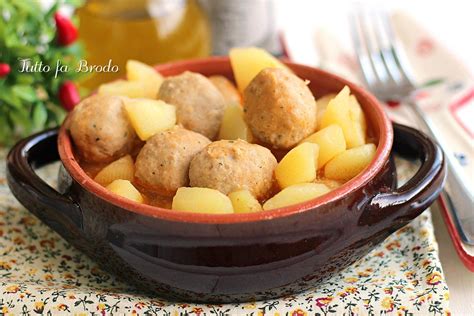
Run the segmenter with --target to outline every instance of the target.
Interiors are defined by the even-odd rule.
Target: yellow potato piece
[[[224,194],[217,190],[207,188],[193,187],[180,187],[173,198],[172,205],[173,210],[185,211],[197,213],[229,214],[233,213],[233,208],[231,200]]]
[[[103,186],[107,186],[112,182],[119,179],[132,181],[134,177],[135,167],[134,169],[134,164],[133,160],[130,155],[127,155],[111,163],[105,167],[98,173],[94,179],[95,181]]]
[[[208,78],[221,93],[225,100],[226,104],[241,104],[241,96],[235,85],[228,79],[226,77],[219,75],[209,76]]]
[[[316,100],[317,108],[317,131],[320,128],[323,115],[325,111],[330,100],[331,100],[337,95],[335,94],[328,94]]]
[[[110,191],[125,198],[132,200],[138,203],[143,203],[143,198],[139,191],[132,185],[130,181],[126,180],[118,179],[110,183],[106,188]]]
[[[125,96],[132,98],[155,98],[157,95],[151,95],[148,89],[146,84],[143,84],[143,82],[137,81],[116,80],[112,82],[103,84],[99,86],[98,90],[98,94],[102,95]]]
[[[339,187],[343,184],[344,184],[342,181],[330,179],[325,178],[316,179],[314,183],[318,183],[326,185],[330,190],[333,190]]]
[[[366,144],[361,146],[349,149],[338,155],[327,163],[324,169],[324,173],[327,178],[338,180],[349,180],[357,175],[366,167],[367,167],[375,156],[376,148],[375,144]]]
[[[301,142],[308,142],[313,143],[319,145],[318,169],[322,168],[327,162],[337,155],[345,151],[346,149],[346,144],[342,128],[338,125],[333,124],[328,126],[309,136]]]
[[[242,213],[257,212],[262,210],[261,206],[257,199],[247,190],[241,190],[239,191],[232,192],[228,194],[228,196],[232,202],[233,208],[235,213]]]
[[[162,75],[158,72],[153,67],[139,61],[133,60],[128,60],[126,64],[126,69],[127,79],[131,81],[153,81],[161,83],[164,79]]]
[[[349,108],[349,102],[350,90],[346,85],[334,98],[330,99],[327,105],[323,115],[321,119],[321,128],[323,128],[333,124],[337,124],[344,128],[340,125],[346,125],[350,121]]]
[[[319,150],[319,146],[308,141],[297,146],[291,150],[284,156],[275,169],[275,178],[282,189],[298,183],[311,182],[316,178],[317,164]]]
[[[220,129],[218,139],[232,140],[241,139],[250,142],[250,135],[249,130],[244,120],[243,115],[243,110],[241,106],[237,104],[232,104],[227,107],[224,113]]]
[[[141,140],[145,141],[156,133],[173,127],[176,123],[176,108],[172,105],[170,105],[160,100],[142,99],[130,99],[125,101],[125,108],[130,121],[137,134]]]
[[[137,81],[143,83],[146,87],[147,91],[146,94],[151,98],[156,98],[160,87],[164,79],[162,75],[159,73],[152,67],[144,63],[134,60],[128,60],[126,64],[126,69],[127,79],[130,81]]]
[[[349,87],[345,86],[334,99],[330,100],[321,120],[321,128],[324,128],[330,125],[337,124],[342,128],[346,142],[347,148],[357,147],[365,144],[365,136],[360,134],[358,130],[357,125],[353,120],[351,116],[351,106],[349,105],[350,95]]]
[[[296,204],[313,199],[329,192],[330,190],[326,185],[318,183],[304,183],[300,184],[293,185],[284,189],[268,200],[263,204],[263,209],[266,210],[274,209]]]
[[[358,139],[363,139],[365,144],[367,128],[367,124],[365,116],[363,111],[359,103],[354,95],[350,95],[349,102],[349,111],[351,119],[354,122],[355,126],[355,131],[357,134],[355,137]]]
[[[229,55],[234,75],[239,91],[242,93],[253,78],[262,70],[266,68],[278,68],[289,69],[276,58],[264,50],[256,47],[250,47],[248,48],[234,48],[230,50]]]

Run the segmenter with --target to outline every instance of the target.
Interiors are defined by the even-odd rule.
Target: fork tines
[[[373,8],[369,8],[361,7],[356,9],[349,19],[351,31],[351,35],[356,53],[362,72],[364,78],[369,89],[379,98],[383,100],[393,99],[397,97],[401,98],[406,96],[415,88],[413,82],[410,67],[404,54],[403,49],[399,49],[399,45],[388,14],[385,10]]]

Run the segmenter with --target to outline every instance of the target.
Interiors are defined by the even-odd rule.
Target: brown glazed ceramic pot
[[[310,81],[309,87],[317,97],[330,92],[338,92],[345,85],[349,86],[362,105],[378,144],[376,156],[373,161],[362,173],[339,188],[319,198],[289,207],[256,213],[219,215],[179,212],[138,204],[110,193],[87,176],[77,163],[70,137],[64,126],[59,130],[48,130],[20,141],[9,153],[7,167],[9,185],[13,193],[24,206],[73,245],[98,262],[103,268],[120,276],[125,280],[153,294],[168,298],[198,302],[232,302],[267,299],[298,292],[309,288],[359,259],[392,233],[416,217],[437,198],[445,178],[445,165],[442,151],[433,141],[418,131],[389,121],[378,102],[372,95],[350,82],[321,70],[297,64],[286,63],[297,75]],[[232,79],[232,71],[228,58],[220,57],[162,65],[156,68],[164,75],[173,75],[189,70],[208,75],[220,74]],[[396,175],[390,152],[421,160],[421,168],[403,187],[396,188]],[[34,173],[33,169],[61,158],[58,192],[50,187]]]

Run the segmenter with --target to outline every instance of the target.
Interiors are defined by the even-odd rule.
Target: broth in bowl
[[[127,80],[111,82],[100,87],[97,94],[82,101],[72,114],[67,126],[83,169],[98,183],[114,193],[137,202],[180,211],[221,214],[255,212],[279,208],[313,199],[329,192],[356,176],[370,164],[376,151],[364,113],[356,98],[346,86],[340,92],[315,99],[305,78],[300,78],[276,59],[262,50],[252,48],[231,50],[230,57],[237,86],[224,77],[208,78],[198,73],[188,72],[164,78],[151,67],[134,61],[127,64]]]

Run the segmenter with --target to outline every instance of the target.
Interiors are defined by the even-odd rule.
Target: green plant
[[[10,145],[18,139],[37,131],[60,124],[65,116],[65,111],[63,107],[71,108],[64,104],[64,94],[71,94],[71,81],[77,80],[81,74],[74,71],[82,55],[82,49],[74,37],[70,37],[65,41],[61,41],[58,22],[57,11],[60,5],[66,4],[76,7],[81,4],[81,0],[56,0],[52,6],[47,10],[42,9],[37,0],[0,0],[0,13],[2,17],[0,21],[0,145]],[[32,67],[39,64],[43,65],[42,70],[30,71],[25,71],[25,63]],[[70,71],[56,73],[57,62],[68,67]],[[68,86],[65,93],[60,97],[62,87],[66,82]],[[73,24],[69,26],[74,29]]]

